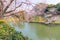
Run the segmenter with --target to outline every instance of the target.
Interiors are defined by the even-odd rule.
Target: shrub
[[[14,28],[15,27],[11,27],[10,25],[3,21],[0,21],[0,40],[28,40],[28,37],[24,37],[21,32],[17,32]]]

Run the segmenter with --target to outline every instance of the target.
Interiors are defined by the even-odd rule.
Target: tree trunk
[[[3,19],[3,16],[1,11],[0,14],[0,20]]]

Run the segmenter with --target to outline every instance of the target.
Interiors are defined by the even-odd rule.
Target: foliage
[[[0,22],[0,40],[28,40],[28,37],[24,37],[21,32],[16,32],[16,30],[5,22],[1,21]]]
[[[50,8],[55,7],[55,5],[51,4],[50,4],[46,7],[45,12],[48,12]]]
[[[48,6],[49,8],[54,7],[56,6],[52,4],[49,4]]]
[[[54,6],[56,7],[59,12],[60,10],[60,3],[58,3]]]
[[[15,32],[13,36],[13,40],[28,40],[28,37],[24,37],[21,32]]]

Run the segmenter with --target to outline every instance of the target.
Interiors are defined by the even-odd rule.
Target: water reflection
[[[52,27],[48,27],[45,25],[32,23],[20,22],[15,24],[14,22],[9,22],[10,25],[14,27],[16,31],[22,32],[24,36],[27,36],[33,40],[59,40],[60,38],[59,39],[60,35],[60,27],[54,27],[50,26]],[[18,26],[19,25],[21,26]]]

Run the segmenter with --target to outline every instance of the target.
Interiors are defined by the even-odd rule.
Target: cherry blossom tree
[[[47,4],[41,3],[39,4],[35,4],[35,6],[33,6],[33,9],[25,13],[28,13],[26,14],[25,14],[25,18],[28,23],[30,21],[33,20],[34,16],[41,16],[45,14],[45,12],[44,12],[47,6]]]
[[[22,1],[20,0],[16,1],[18,0],[8,0],[10,1],[6,0],[0,0],[0,17],[3,18],[7,16],[11,16],[13,14],[14,15],[19,12],[16,10],[24,4],[29,5],[31,4],[27,2],[18,2],[20,3],[18,4],[17,5],[18,1]],[[13,4],[13,5],[12,6],[12,4]],[[12,7],[12,8],[11,9],[11,7]]]

